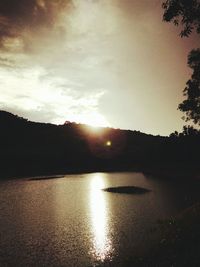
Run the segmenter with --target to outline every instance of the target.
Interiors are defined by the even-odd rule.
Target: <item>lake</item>
[[[139,173],[98,173],[67,175],[60,177],[54,177],[34,179],[28,178],[0,182],[0,266],[38,266],[65,266],[69,267],[74,266],[78,267],[91,266],[123,266],[123,260],[134,256],[144,251],[151,245],[152,233],[151,229],[156,226],[158,220],[168,218],[176,214],[199,199],[199,187],[194,183],[178,182],[174,183],[151,178]],[[116,186],[137,186],[152,190],[149,192],[141,195],[112,193],[102,191],[103,188]]]

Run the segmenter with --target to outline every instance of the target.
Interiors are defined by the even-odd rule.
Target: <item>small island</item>
[[[121,186],[117,187],[111,187],[102,189],[103,191],[108,192],[114,193],[131,194],[143,194],[151,191],[151,190],[139,187],[133,186]]]

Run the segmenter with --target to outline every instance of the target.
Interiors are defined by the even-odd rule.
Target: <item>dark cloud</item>
[[[61,12],[70,4],[71,0],[0,0],[0,43],[2,48],[7,48],[7,43],[9,39],[9,46],[13,39],[19,38],[24,46],[25,40],[25,33],[32,34],[37,34],[40,29],[43,28],[50,29],[55,26]]]

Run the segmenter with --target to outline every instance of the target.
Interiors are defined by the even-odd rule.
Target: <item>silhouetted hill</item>
[[[142,170],[160,169],[167,164],[175,166],[188,165],[197,166],[199,162],[198,153],[200,146],[200,140],[199,135],[193,136],[177,136],[165,137],[149,135],[136,131],[124,130],[108,128],[101,128],[96,130],[86,125],[73,123],[68,123],[61,125],[56,125],[48,123],[42,123],[32,122],[20,117],[4,111],[0,111],[0,148],[1,176],[8,176],[31,175],[57,173],[73,172],[92,171]]]

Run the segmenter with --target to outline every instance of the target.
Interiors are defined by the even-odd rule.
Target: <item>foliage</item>
[[[198,33],[200,33],[200,1],[198,0],[168,0],[163,3],[164,13],[163,17],[164,21],[171,22],[172,22],[177,26],[181,25],[182,27],[183,25],[183,29],[180,33],[181,37],[187,37],[191,34],[194,29]]]
[[[194,31],[200,34],[200,0],[168,0],[163,3],[164,13],[163,17],[164,21],[169,22],[173,22],[177,26],[181,25],[183,27],[180,33],[181,37],[187,37]],[[192,120],[196,124],[200,125],[200,49],[196,49],[191,51],[188,57],[188,65],[192,70],[192,74],[191,79],[187,80],[186,86],[183,92],[186,99],[177,107],[187,115],[183,118],[187,121]]]
[[[183,92],[185,97],[186,95],[186,99],[179,105],[179,109],[184,112],[186,113],[185,121],[192,120],[196,124],[200,124],[200,49],[195,49],[197,50],[192,50],[188,57],[188,64],[189,66],[193,71],[192,75],[190,80],[187,81],[186,86]]]
[[[179,138],[187,136],[190,137],[195,137],[195,136],[199,137],[200,135],[200,131],[192,126],[184,126],[183,129],[184,130],[180,133],[176,131],[170,134],[170,137],[173,138]]]

